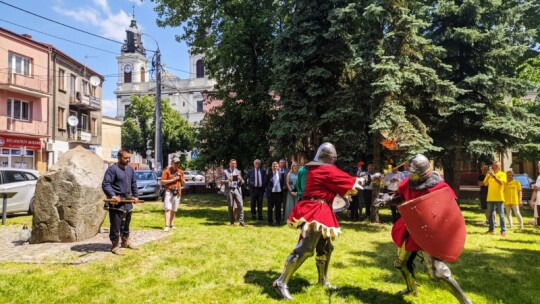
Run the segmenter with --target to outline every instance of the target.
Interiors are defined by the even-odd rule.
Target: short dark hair
[[[117,153],[118,153],[117,157],[119,158],[123,156],[124,152],[125,153],[131,154],[131,151],[130,150],[125,148],[121,148]]]

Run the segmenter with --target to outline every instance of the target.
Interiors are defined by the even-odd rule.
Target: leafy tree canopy
[[[146,95],[140,97],[136,96],[132,96],[130,105],[127,110],[125,120],[122,126],[122,140],[123,146],[142,155],[146,155],[146,151],[148,147],[154,148],[155,132],[155,98]],[[162,104],[162,150],[164,156],[180,151],[192,150],[195,136],[195,130],[182,116],[169,105],[168,99],[163,99]],[[162,158],[166,161],[166,157]]]

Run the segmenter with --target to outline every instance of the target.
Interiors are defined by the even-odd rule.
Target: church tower
[[[139,94],[141,90],[148,85],[148,61],[146,57],[146,52],[141,38],[142,34],[138,27],[134,14],[130,25],[126,30],[126,38],[121,49],[121,54],[117,56],[118,70],[117,90],[114,92],[117,96],[117,116],[124,118],[126,109],[130,103],[130,96],[133,94]]]

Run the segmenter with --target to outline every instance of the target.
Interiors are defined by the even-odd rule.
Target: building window
[[[57,125],[58,129],[65,130],[66,126],[65,115],[65,108],[59,107],[58,106],[57,121]]]
[[[70,96],[71,98],[75,98],[76,88],[76,75],[71,74],[70,77]]]
[[[29,121],[30,119],[30,112],[31,106],[30,102],[13,99],[8,99],[7,106],[7,116],[13,119]]]
[[[141,73],[140,71],[141,75],[141,82],[145,82],[145,77],[146,73],[145,75],[146,72],[144,67],[141,67]]]
[[[97,134],[97,129],[98,127],[97,122],[97,118],[93,117],[92,116],[91,129],[91,134],[94,136],[98,135]]]
[[[196,77],[199,78],[204,78],[205,74],[204,67],[204,61],[201,59],[196,62]]]
[[[82,90],[84,95],[87,96],[89,95],[89,83],[88,81],[83,79],[82,82]]]
[[[89,118],[87,114],[81,114],[80,120],[80,124],[79,126],[82,131],[84,131],[88,132],[89,128]]]
[[[203,112],[203,100],[199,100],[198,102],[197,100],[197,112]]]
[[[89,85],[89,92],[90,96],[95,97],[96,97],[96,87],[91,85]]]
[[[131,83],[132,81],[132,73],[130,72],[128,73],[124,72],[124,83]]]
[[[65,71],[63,69],[59,69],[58,80],[58,87],[60,91],[64,91],[65,93]]]
[[[32,60],[29,58],[13,53],[10,52],[8,56],[9,66],[10,73],[13,73],[23,75],[28,77],[31,76],[32,70]]]

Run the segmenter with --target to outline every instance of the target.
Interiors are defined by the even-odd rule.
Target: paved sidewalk
[[[22,229],[22,226],[16,226],[0,227],[0,262],[6,261],[27,263],[48,264],[80,264],[100,259],[113,254],[109,252],[111,245],[108,235],[108,232],[100,233],[93,237],[84,241],[72,243],[62,243],[22,244],[19,240],[19,234]],[[173,234],[171,232],[167,233],[160,230],[144,230],[142,231],[132,231],[130,237],[130,241],[139,246],[149,242],[161,239]]]

